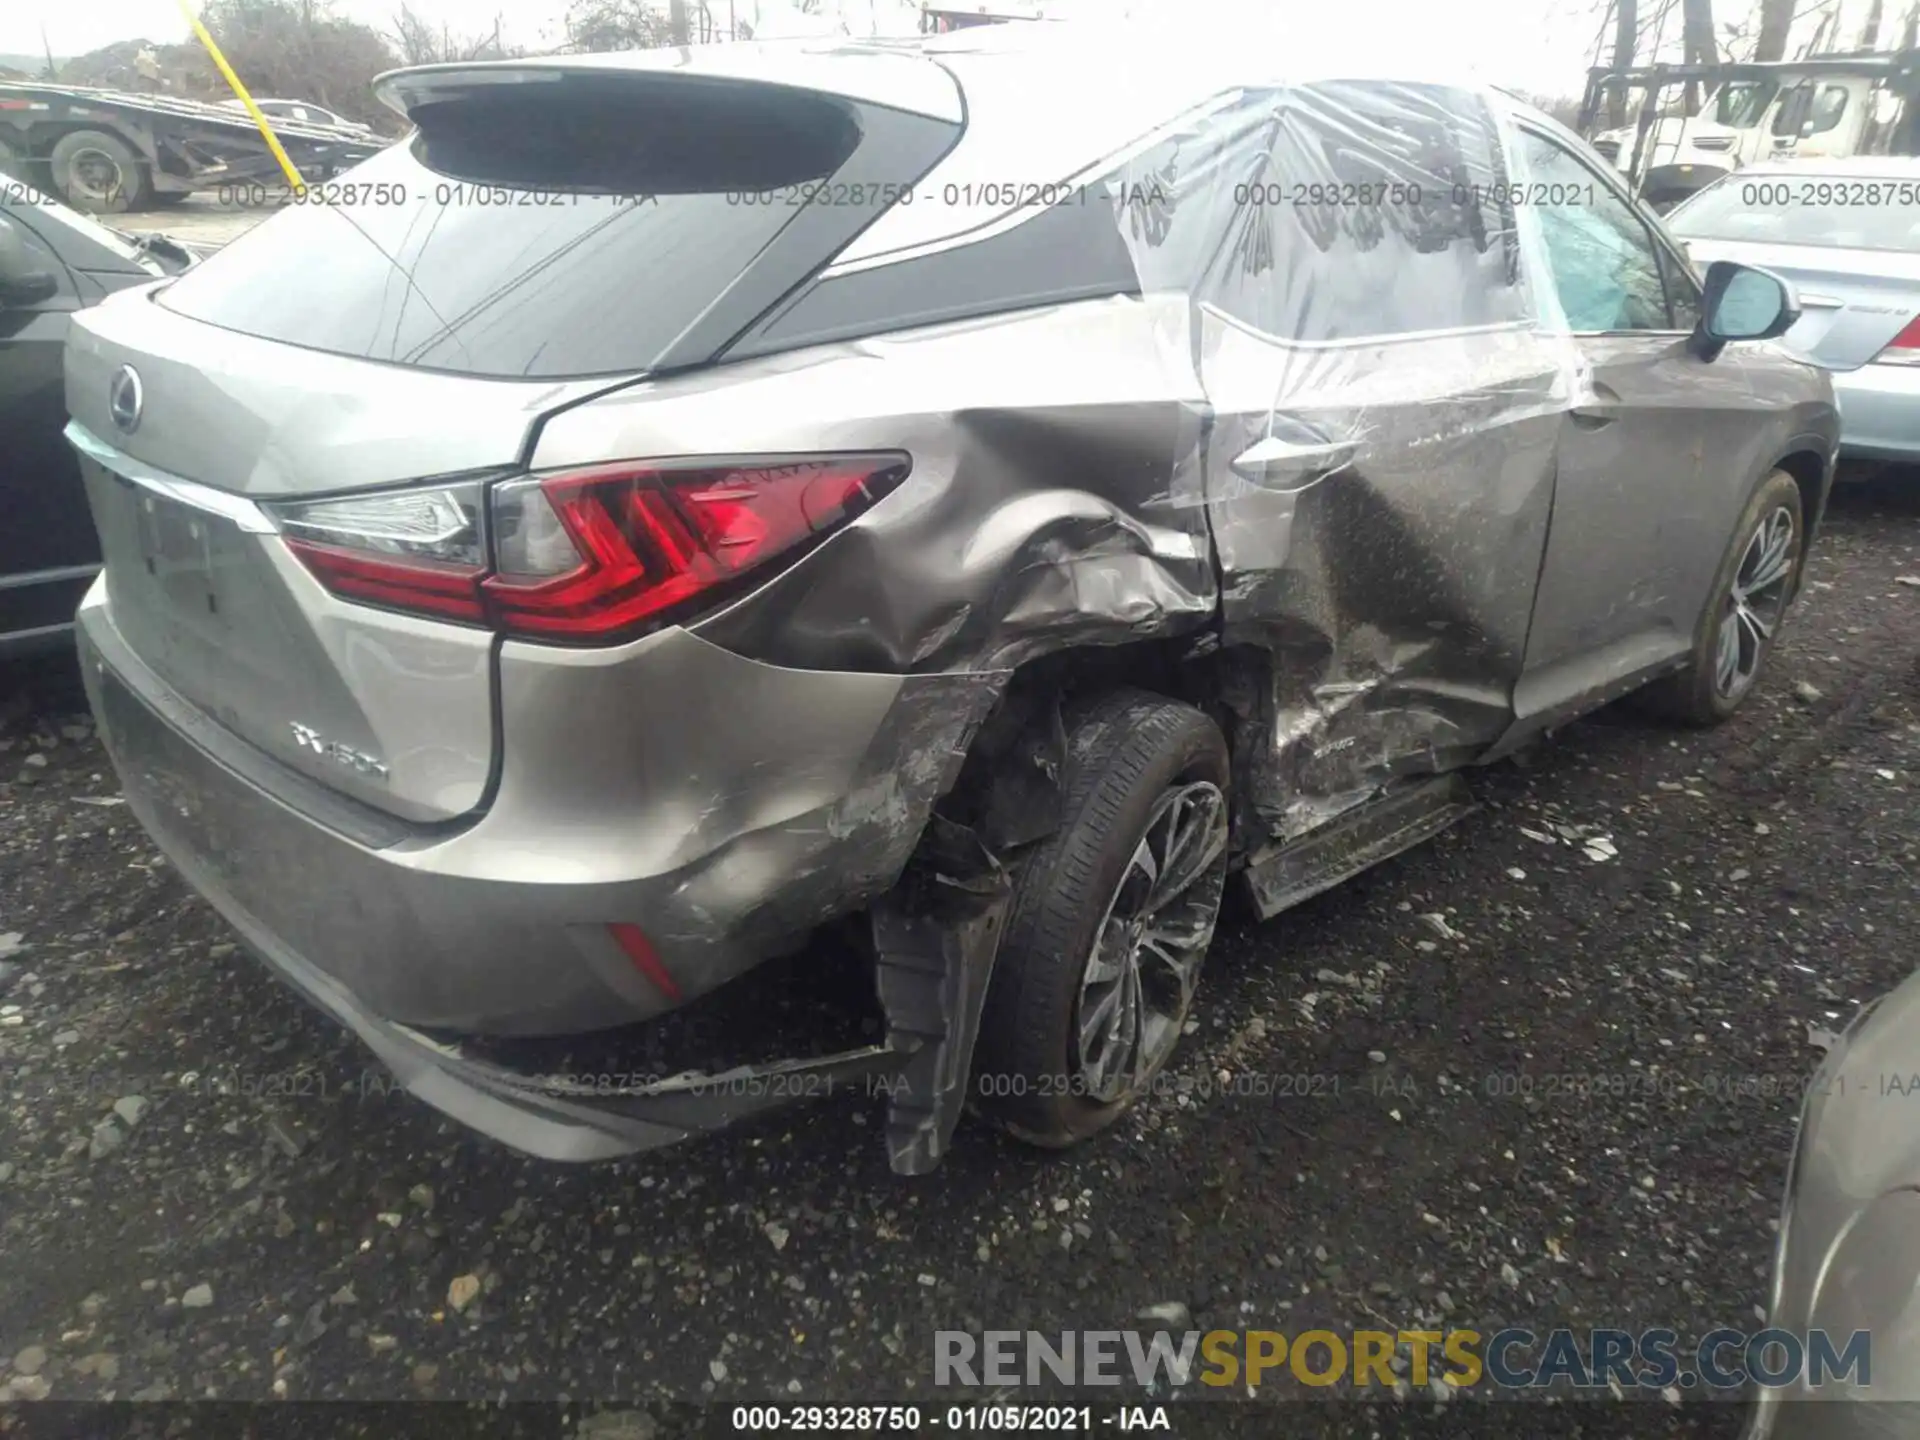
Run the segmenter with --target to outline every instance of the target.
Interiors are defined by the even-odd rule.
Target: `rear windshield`
[[[1667,225],[1677,236],[1692,238],[1877,250],[1912,250],[1920,248],[1920,180],[1795,173],[1790,175],[1731,176],[1714,184],[1670,214]]]
[[[478,87],[473,95],[415,109],[416,135],[335,180],[315,183],[308,197],[232,243],[163,292],[162,303],[187,316],[253,336],[376,361],[490,376],[565,377],[651,369],[803,211],[807,184],[835,174],[861,144],[861,129],[850,107],[816,96],[764,87],[656,84],[601,77]]]

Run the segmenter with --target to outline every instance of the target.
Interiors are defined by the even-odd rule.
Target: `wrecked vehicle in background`
[[[582,1160],[663,1144],[858,1075],[887,1079],[892,1164],[924,1172],[944,1153],[963,1100],[1034,1143],[1071,1144],[1123,1114],[1176,1047],[1230,874],[1268,915],[1438,831],[1467,808],[1460,772],[1641,685],[1685,722],[1723,719],[1748,693],[1795,588],[1829,485],[1836,422],[1826,377],[1762,342],[1794,320],[1791,290],[1760,271],[1716,266],[1703,289],[1668,239],[1570,133],[1499,94],[1417,79],[1317,79],[1134,32],[1074,38],[1065,26],[990,27],[902,46],[749,47],[431,67],[386,76],[379,90],[419,131],[350,177],[376,203],[288,210],[170,286],[86,316],[69,351],[69,403],[108,566],[79,613],[86,683],[129,802],[165,853],[276,971],[355,1031],[421,1099],[527,1152]],[[543,1076],[500,1062],[488,1039],[612,1028],[687,1007],[849,913],[868,917],[884,1036],[877,1043],[713,1075]]]

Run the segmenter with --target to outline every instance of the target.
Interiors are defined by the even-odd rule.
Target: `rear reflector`
[[[677,1002],[683,997],[679,986],[660,958],[643,930],[636,924],[629,922],[616,922],[608,925],[608,930],[640,974],[669,1000]]]
[[[763,578],[776,561],[797,559],[806,547],[862,513],[904,479],[911,465],[905,454],[891,453],[724,462],[624,463],[562,473],[272,506],[287,546],[324,587],[343,599],[537,639],[579,644],[610,644],[726,596],[744,577]]]
[[[1869,363],[1904,365],[1920,365],[1920,315],[1917,315]]]

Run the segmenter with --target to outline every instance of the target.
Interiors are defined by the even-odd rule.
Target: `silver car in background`
[[[1708,187],[1667,215],[1668,226],[1702,268],[1716,259],[1762,266],[1795,282],[1804,315],[1782,342],[1835,372],[1833,385],[1842,416],[1842,454],[1868,460],[1920,463],[1920,157],[1858,157],[1849,159],[1773,163],[1749,167]]]
[[[1875,1440],[1920,1432],[1920,1124],[1916,1124],[1916,1101],[1920,1101],[1920,973],[1861,1009],[1832,1044],[1808,1087],[1788,1176],[1768,1305],[1767,1324],[1800,1337],[1821,1329],[1836,1352],[1862,1331],[1870,1341],[1870,1368],[1818,1388],[1757,1388],[1746,1440]]]
[[[904,45],[747,46],[430,67],[386,76],[379,89],[418,131],[343,180],[339,206],[292,206],[182,278],[78,319],[66,391],[107,566],[78,617],[90,698],[132,808],[173,862],[275,970],[359,1034],[421,1099],[526,1151],[579,1160],[655,1146],[855,1077],[886,1079],[892,1164],[919,1173],[942,1155],[964,1100],[1035,1144],[1065,1146],[1114,1122],[1176,1048],[1230,875],[1268,916],[1434,833],[1471,808],[1461,774],[1632,690],[1683,724],[1725,720],[1751,691],[1796,589],[1830,484],[1836,420],[1825,375],[1768,343],[1797,317],[1791,287],[1757,269],[1715,266],[1702,286],[1662,229],[1569,131],[1506,96],[1433,77],[1306,71],[1296,48],[1056,27],[989,27]],[[650,1076],[634,1066],[528,1073],[496,1041],[620,1028],[689,1008],[846,917],[864,917],[883,1032],[873,1043]]]

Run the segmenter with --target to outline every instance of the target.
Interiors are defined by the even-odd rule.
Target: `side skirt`
[[[1478,808],[1464,777],[1453,773],[1393,792],[1356,809],[1324,829],[1286,844],[1269,846],[1253,854],[1242,873],[1249,897],[1263,920],[1343,882],[1366,869],[1435,836]]]

